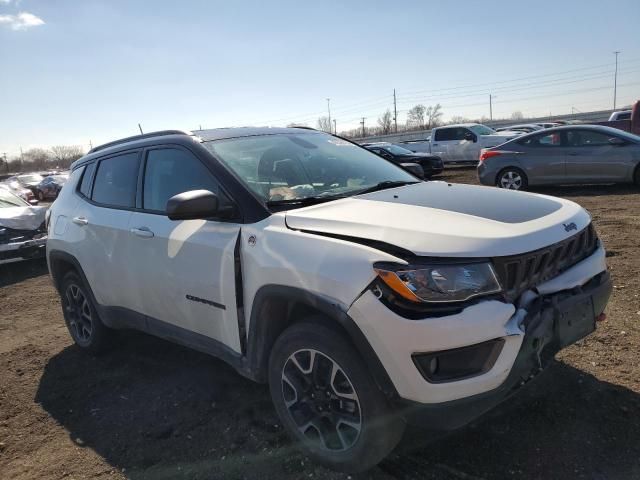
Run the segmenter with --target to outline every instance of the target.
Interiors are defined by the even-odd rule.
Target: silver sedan
[[[531,185],[584,184],[609,183],[635,183],[640,186],[640,136],[606,126],[590,125],[576,125],[552,128],[524,135],[495,147],[481,151],[478,168],[478,178],[483,185],[493,185],[503,188],[519,190]]]

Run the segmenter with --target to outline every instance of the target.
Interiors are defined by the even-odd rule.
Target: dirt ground
[[[295,450],[280,427],[265,386],[253,384],[216,359],[141,334],[119,333],[117,350],[97,358],[85,355],[72,345],[63,323],[60,305],[42,261],[0,266],[0,477],[10,479],[107,478],[156,479],[255,479],[350,478],[316,466]],[[544,188],[538,192],[571,198],[589,209],[608,252],[615,289],[607,311],[609,317],[592,336],[559,354],[557,363],[522,393],[464,429],[436,439],[416,430],[390,458],[373,471],[356,478],[388,479],[625,479],[640,478],[640,227],[640,190],[630,186]],[[441,176],[448,181],[476,183],[474,170],[458,169]]]

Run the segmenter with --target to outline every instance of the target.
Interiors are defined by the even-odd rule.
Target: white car
[[[386,159],[341,138],[308,129],[234,128],[200,131],[198,137],[181,131],[166,131],[129,138],[98,147],[73,164],[70,179],[51,208],[47,254],[50,271],[61,298],[65,322],[76,345],[92,353],[106,348],[113,328],[136,328],[220,357],[249,379],[269,384],[274,405],[288,434],[314,459],[339,471],[364,471],[382,460],[398,443],[407,422],[423,422],[428,429],[458,428],[490,409],[538,374],[560,349],[592,333],[601,318],[612,288],[604,253],[587,212],[574,202],[556,198],[484,187],[421,181]]]
[[[504,131],[498,132],[489,127],[479,124],[469,123],[465,124],[449,125],[432,129],[428,140],[420,141],[414,141],[402,143],[403,147],[415,152],[430,153],[441,158],[444,164],[478,164],[481,149],[499,145],[522,134],[522,131]]]
[[[608,121],[629,120],[631,119],[632,111],[633,110],[624,110],[622,111],[616,111],[612,112],[610,116]]]

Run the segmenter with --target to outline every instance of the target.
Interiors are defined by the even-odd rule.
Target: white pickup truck
[[[424,152],[439,156],[445,164],[458,163],[465,163],[476,164],[479,158],[480,150],[501,144],[522,134],[522,132],[510,131],[504,131],[498,132],[482,124],[467,123],[438,127],[431,130],[429,139],[425,140],[411,141],[400,143],[403,147],[415,152]]]

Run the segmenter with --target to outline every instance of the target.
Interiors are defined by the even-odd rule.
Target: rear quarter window
[[[79,188],[79,192],[84,196],[90,199],[91,193],[91,189],[93,176],[95,169],[95,162],[84,167],[84,171],[82,175],[82,179]]]

